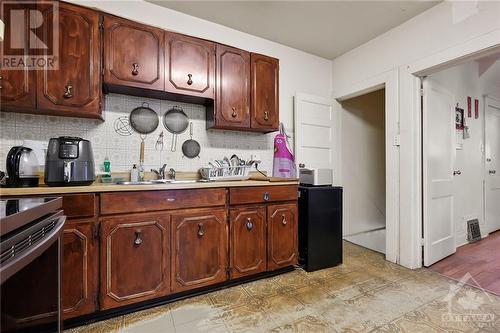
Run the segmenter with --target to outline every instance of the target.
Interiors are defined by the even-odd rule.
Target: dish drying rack
[[[201,168],[200,171],[201,177],[206,180],[213,181],[221,181],[244,180],[248,180],[250,177],[250,173],[252,166],[227,166],[225,167],[209,167]]]

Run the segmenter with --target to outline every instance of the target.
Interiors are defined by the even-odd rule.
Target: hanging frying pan
[[[181,108],[175,106],[166,112],[163,118],[163,122],[164,126],[169,132],[173,134],[173,137],[171,147],[171,151],[174,152],[176,151],[177,143],[177,136],[182,133],[186,130],[189,124],[189,120],[187,116]]]
[[[197,141],[193,139],[193,126],[191,121],[190,123],[190,139],[186,140],[182,145],[182,151],[185,157],[192,159],[193,158],[199,157],[200,152],[201,148],[199,143]]]
[[[159,119],[157,114],[154,110],[150,108],[148,103],[144,102],[141,106],[136,108],[132,110],[130,114],[129,119],[130,124],[134,130],[140,134],[141,141],[140,152],[140,162],[143,163],[144,161],[144,151],[145,139],[147,135],[155,131],[159,123]]]

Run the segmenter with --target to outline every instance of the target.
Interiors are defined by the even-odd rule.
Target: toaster
[[[91,143],[87,140],[81,138],[64,136],[57,138],[51,138],[48,145],[45,164],[45,169],[44,180],[47,185],[52,186],[66,186],[91,185],[95,180],[95,167]]]
[[[301,184],[306,185],[314,186],[318,186],[333,185],[333,170],[324,168],[300,168],[299,171],[299,179]]]

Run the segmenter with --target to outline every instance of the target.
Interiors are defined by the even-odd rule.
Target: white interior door
[[[500,229],[500,101],[486,97],[485,123],[485,219],[487,232],[493,232]]]
[[[329,168],[333,169],[334,157],[334,113],[331,101],[325,98],[300,93],[295,95],[294,116],[294,137],[296,160],[298,165],[303,164],[307,167],[312,168]]]
[[[424,265],[428,266],[448,256],[456,251],[453,212],[454,199],[453,194],[453,168],[455,153],[455,130],[454,118],[455,114],[452,94],[448,92],[430,79],[424,79],[423,113],[423,159],[424,199],[423,223],[424,245]]]

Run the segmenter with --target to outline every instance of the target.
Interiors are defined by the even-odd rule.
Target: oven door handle
[[[54,227],[41,241],[34,245],[24,252],[20,254],[13,260],[7,263],[0,268],[0,284],[3,284],[6,280],[26,266],[41,255],[44,252],[59,238],[62,236],[63,228],[66,220],[66,216],[62,215],[64,216],[55,217],[57,220]]]

